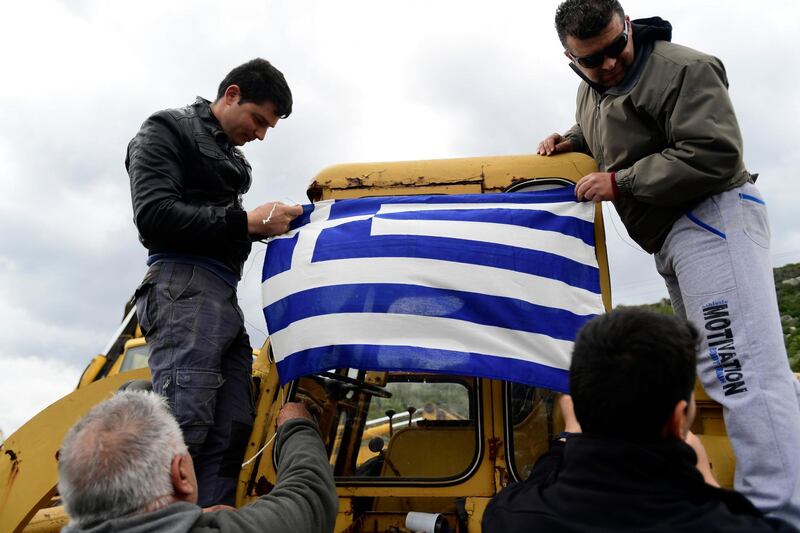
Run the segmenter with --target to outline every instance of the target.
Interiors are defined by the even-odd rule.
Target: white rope
[[[255,460],[258,456],[262,454],[265,449],[271,444],[277,435],[277,428],[276,431],[273,435],[261,449],[256,452],[254,456],[242,464],[242,468],[246,467],[249,464]]]
[[[271,221],[271,218],[278,204],[276,201],[272,206],[271,210],[267,218],[261,220],[263,226],[267,224]]]
[[[257,457],[261,455],[264,451],[274,440],[277,435],[278,429],[277,426],[275,432],[273,435],[265,444],[262,448],[257,451],[250,459],[246,461],[242,464],[242,468],[253,462]],[[281,406],[285,405],[284,389],[280,387],[281,395]]]

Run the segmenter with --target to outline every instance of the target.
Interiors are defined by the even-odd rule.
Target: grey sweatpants
[[[655,255],[657,269],[665,279],[675,311],[695,324],[702,337],[697,366],[698,374],[707,393],[723,406],[724,420],[737,460],[734,486],[763,511],[800,526],[800,384],[789,368],[777,303],[769,251],[769,227],[765,205],[755,184],[747,183],[740,187],[708,198],[674,224],[661,251]]]

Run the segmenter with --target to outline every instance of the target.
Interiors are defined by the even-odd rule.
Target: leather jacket
[[[209,101],[198,97],[195,103],[181,108],[158,111],[149,117],[129,144],[125,163],[130,179],[134,219],[142,243],[149,251],[150,255],[168,253],[196,255],[221,262],[239,277],[251,247],[251,241],[247,231],[247,218],[240,197],[249,189],[251,182],[251,167],[241,152],[229,144],[228,138],[211,111]]]

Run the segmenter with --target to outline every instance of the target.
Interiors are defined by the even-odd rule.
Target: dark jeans
[[[200,266],[171,262],[161,262],[151,266],[136,293],[136,306],[140,325],[149,346],[149,360],[154,390],[165,397],[182,430],[194,462],[199,488],[199,506],[218,504],[234,505],[236,485],[255,412],[251,377],[252,351],[234,289],[214,274]]]

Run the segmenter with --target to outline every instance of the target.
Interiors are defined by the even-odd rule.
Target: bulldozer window
[[[468,471],[478,456],[478,429],[476,407],[477,382],[472,378],[401,372],[384,373],[383,385],[378,386],[365,379],[365,371],[337,371],[339,378],[323,375],[300,379],[297,395],[309,397],[323,392],[328,402],[319,404],[318,413],[334,473],[340,482],[363,483],[426,479],[453,479]]]
[[[125,350],[124,359],[120,368],[120,372],[123,372],[140,368],[144,368],[148,366],[149,350],[147,344],[140,344],[142,345],[129,347]]]
[[[518,482],[527,479],[536,461],[548,450],[553,439],[563,431],[564,424],[556,400],[557,392],[551,390],[513,383],[506,383],[505,409],[507,437],[509,464],[513,476]]]

